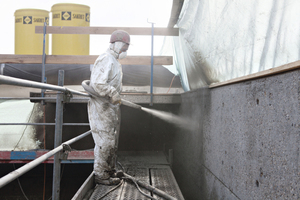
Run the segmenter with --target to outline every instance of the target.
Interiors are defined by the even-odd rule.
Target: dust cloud
[[[195,130],[199,129],[199,124],[196,122],[190,119],[184,118],[176,115],[172,113],[156,110],[143,107],[141,109],[144,111],[157,117],[180,128],[192,131]]]

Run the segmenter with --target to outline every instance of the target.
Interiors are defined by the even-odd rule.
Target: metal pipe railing
[[[58,91],[65,92],[70,92],[78,95],[90,97],[90,95],[86,93],[80,92],[75,90],[69,89],[65,87],[59,86],[43,83],[36,82],[22,79],[0,75],[0,84],[5,84],[19,86],[35,88],[45,89]]]
[[[69,145],[87,136],[92,132],[90,131],[88,131],[76,137],[61,144],[61,145],[45,154],[39,157],[32,161],[8,174],[0,179],[0,188],[1,188],[9,183],[22,175],[38,165],[50,157],[62,150],[64,145]]]
[[[151,22],[152,26],[151,43],[151,71],[150,86],[150,93],[151,95],[150,106],[153,106],[153,61],[154,63],[153,58],[153,51],[154,35],[154,24],[155,23]]]
[[[45,62],[46,56],[45,49],[46,45],[45,41],[46,37],[46,29],[47,23],[45,22],[44,21],[43,37],[43,48],[42,63],[42,79],[41,81],[42,83],[46,83],[45,70]],[[41,96],[44,97],[45,90],[43,88],[41,91]],[[43,99],[42,101],[42,105],[46,104],[45,103]]]
[[[80,95],[88,97],[92,97],[89,94],[66,88],[67,87],[58,86],[44,83],[40,83],[32,81],[16,78],[0,75],[0,84],[4,84],[20,86],[27,87],[37,88],[44,89],[59,91],[64,92],[70,92],[74,94]],[[123,99],[121,99],[121,103],[126,106],[132,107],[136,109],[141,109],[141,106],[137,104],[133,103]],[[99,96],[98,97],[103,99],[104,100],[109,101],[103,97],[103,98]]]
[[[0,97],[0,100],[56,100],[56,97]]]
[[[63,150],[64,145],[68,145],[73,143],[85,137],[91,133],[91,131],[89,131],[68,141],[55,148],[49,152],[12,172],[8,174],[0,179],[0,189],[4,186],[38,165],[44,161],[48,158],[54,155],[55,159],[54,165],[60,165],[59,160],[57,153]],[[89,94],[70,89],[66,88],[62,86],[58,86],[44,83],[40,83],[32,81],[15,78],[6,76],[0,75],[0,84],[6,84],[27,87],[45,89],[58,91],[63,92],[69,94],[71,93],[87,97],[91,97]],[[54,182],[53,183],[54,185],[52,193],[53,199],[59,199],[59,193],[60,187],[55,185],[59,180],[59,173],[55,173],[61,168],[54,167],[54,175],[53,173]],[[142,108],[141,106],[125,100],[121,99],[122,104],[138,109]],[[58,93],[57,96],[57,101],[56,103],[57,105],[59,100],[63,104],[63,98],[62,94]],[[2,123],[3,124],[8,124],[12,125],[13,124],[17,125],[24,124],[29,125],[30,123]],[[56,114],[62,113],[62,109],[56,110]],[[57,129],[59,124],[56,122],[55,124]],[[63,124],[61,120],[60,129],[61,129]],[[41,123],[32,123],[30,124],[39,124],[43,124]],[[42,123],[44,124],[48,124],[50,123]],[[57,144],[61,142],[56,142]]]
[[[46,126],[51,125],[49,126],[56,125],[56,123],[0,123],[0,127],[2,125],[42,125]],[[64,123],[61,125],[66,126],[89,126],[89,123]]]
[[[85,93],[63,87],[63,78],[64,74],[61,69],[59,72],[59,86],[44,83],[40,83],[32,81],[26,80],[0,75],[0,84],[5,84],[42,89],[42,98],[44,98],[43,92],[47,89],[59,91],[57,95],[56,104],[56,123],[0,123],[4,125],[28,125],[32,124],[37,125],[47,125],[51,124],[55,125],[55,146],[56,148],[25,165],[10,173],[0,179],[0,188],[1,188],[38,165],[50,157],[54,155],[53,184],[53,188],[52,195],[53,199],[58,200],[59,198],[60,184],[59,186],[60,178],[60,151],[64,149],[64,146],[71,144],[85,137],[91,133],[91,131],[89,131],[68,141],[61,144],[61,138],[62,126],[64,125],[62,121],[63,101],[63,96],[62,92],[72,97],[71,93],[84,96],[90,97],[90,95]],[[74,125],[80,125],[77,123],[68,123]],[[88,122],[84,124],[89,125]],[[82,125],[83,123],[79,124]]]
[[[59,146],[62,142],[63,116],[63,110],[64,106],[63,99],[63,95],[62,91],[57,93],[56,108],[56,114],[55,119],[56,123],[55,127],[54,146],[55,148]],[[60,179],[61,169],[61,161],[60,163],[61,152],[58,152],[58,153],[54,155],[53,170],[53,174],[52,195],[52,199],[55,200],[59,200],[60,194],[60,183],[61,177]],[[59,70],[58,77],[58,85],[63,87],[64,83],[64,70]]]

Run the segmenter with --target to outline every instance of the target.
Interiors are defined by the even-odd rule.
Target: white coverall
[[[91,98],[88,104],[88,110],[89,120],[93,138],[95,143],[94,154],[95,158],[94,163],[94,171],[95,175],[102,179],[108,179],[110,176],[109,172],[115,169],[116,157],[115,153],[117,149],[120,124],[120,105],[115,105],[100,98]],[[111,97],[117,93],[120,93],[122,88],[122,77],[123,75],[121,65],[117,59],[119,55],[109,48],[105,53],[99,56],[95,62],[91,72],[90,85],[99,96],[107,97]]]

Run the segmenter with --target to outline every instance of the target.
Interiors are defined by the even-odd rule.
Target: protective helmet
[[[125,31],[121,30],[117,30],[113,32],[110,39],[110,43],[113,43],[118,41],[123,42],[129,45],[130,43],[130,35]]]

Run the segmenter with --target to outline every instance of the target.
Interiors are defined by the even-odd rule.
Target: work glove
[[[117,104],[121,104],[121,98],[118,92],[117,92],[113,95],[112,96],[110,100],[111,103],[115,105]]]

